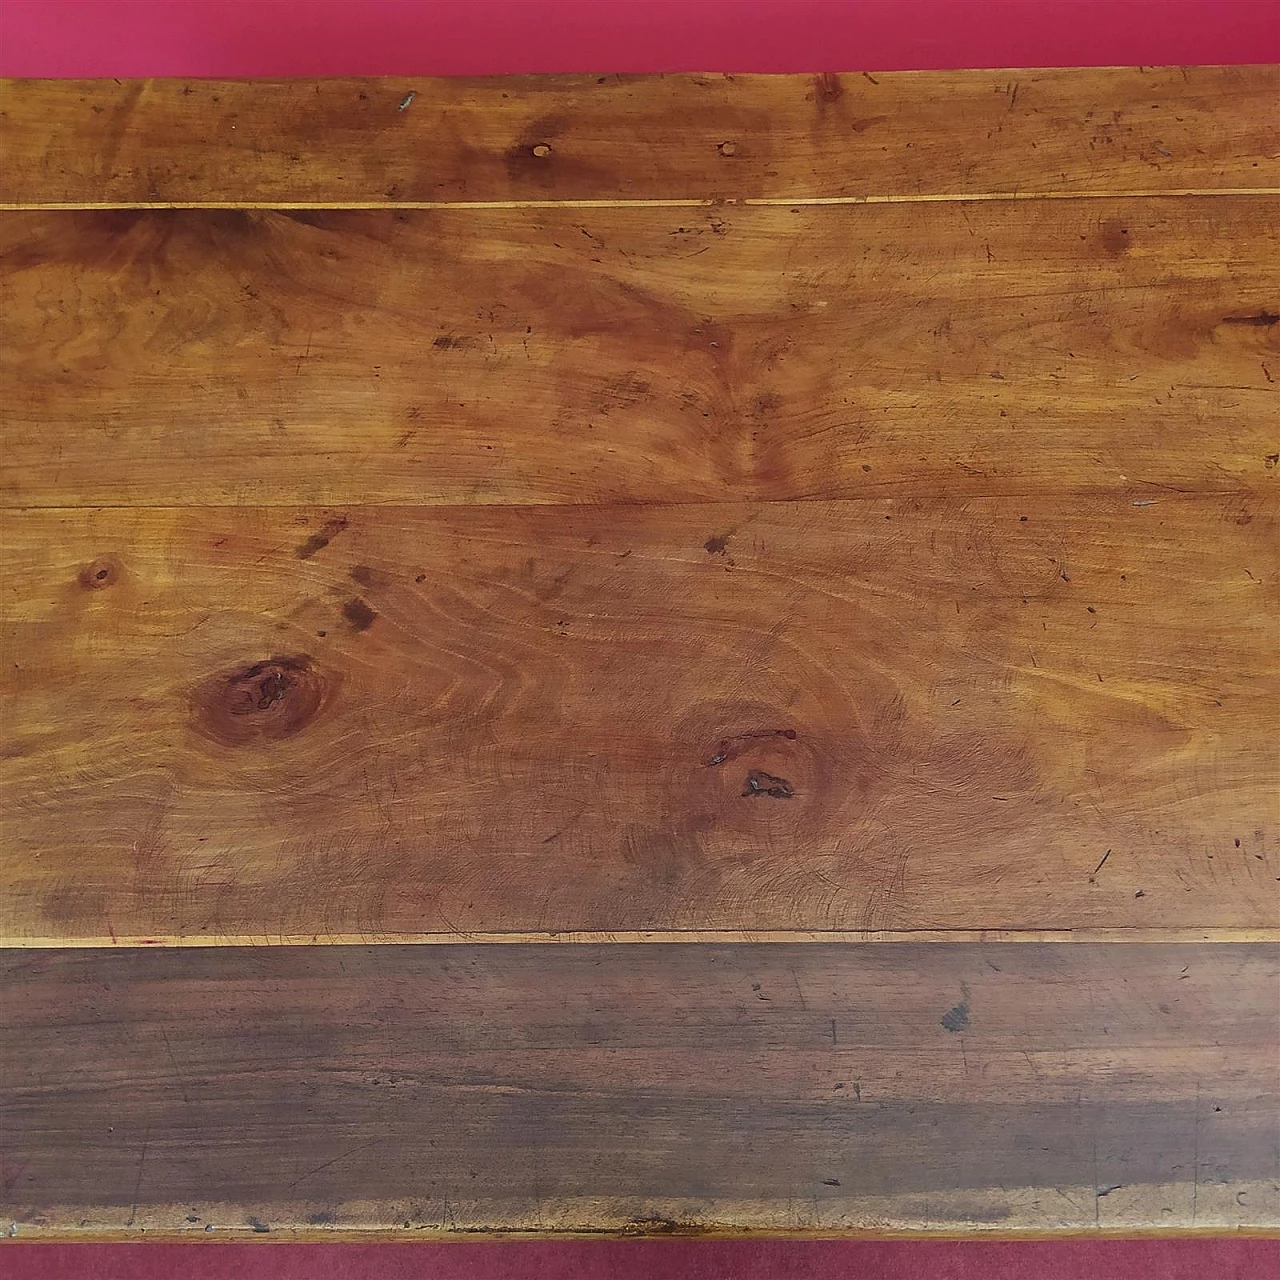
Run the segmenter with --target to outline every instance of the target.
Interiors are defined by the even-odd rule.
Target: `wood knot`
[[[192,697],[196,724],[204,735],[223,745],[236,746],[253,742],[279,740],[297,732],[313,719],[327,698],[328,685],[306,655],[295,657],[274,657],[229,674],[216,676],[199,686]]]
[[[100,557],[82,568],[79,575],[79,581],[82,587],[91,590],[99,590],[110,586],[118,581],[120,573],[118,564],[110,557]]]
[[[752,769],[747,773],[742,794],[744,797],[765,796],[777,799],[791,799],[795,793],[791,783],[785,779],[762,770]]]

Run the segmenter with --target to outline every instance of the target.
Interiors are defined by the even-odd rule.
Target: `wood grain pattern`
[[[5,513],[3,710],[7,728],[4,934],[9,940],[333,937],[579,930],[1276,929],[1280,856],[1280,687],[1276,665],[1277,543],[1274,507],[1245,498],[1166,495],[1150,506],[1125,496],[1013,502],[995,499],[647,507],[35,510]]]
[[[1275,491],[1280,395],[1280,202],[1266,197],[699,211],[659,209],[292,213],[180,211],[6,214],[0,221],[5,468],[0,500],[16,505],[285,503],[678,502],[715,499],[1128,492],[1140,500],[1175,490]]]
[[[14,1222],[18,1236],[147,1230],[198,1236],[363,1230],[409,1235],[479,1231],[614,1231],[962,1229],[988,1231],[1280,1226],[1276,1061],[1280,974],[1273,945],[678,946],[287,948],[6,954],[4,977],[20,990],[0,1029],[6,1148],[0,1230]]]
[[[1280,865],[1280,218],[1275,67],[772,77],[560,78],[512,81],[0,83],[0,941],[0,1236],[421,1234],[1279,1229]]]
[[[1280,187],[1275,108],[1280,68],[1257,66],[777,76],[555,77],[480,80],[164,81],[11,81],[0,84],[0,201],[12,204],[319,203],[483,202],[504,200],[825,198],[1026,192],[1079,193]]]

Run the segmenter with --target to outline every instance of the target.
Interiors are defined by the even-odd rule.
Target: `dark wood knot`
[[[78,579],[82,587],[91,590],[99,590],[110,586],[119,579],[120,573],[118,564],[111,557],[101,557],[82,567]]]
[[[238,746],[253,742],[276,741],[293,735],[312,721],[326,700],[328,684],[306,655],[294,657],[274,657],[228,674],[216,676],[199,686],[192,697],[196,723],[202,734],[223,745]]]

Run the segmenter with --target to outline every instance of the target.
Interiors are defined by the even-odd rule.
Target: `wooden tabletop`
[[[238,82],[11,81],[0,84],[0,710],[3,825],[0,1232],[38,1237],[621,1232],[989,1232],[1280,1229],[1280,537],[1280,68],[1245,67],[885,74]]]

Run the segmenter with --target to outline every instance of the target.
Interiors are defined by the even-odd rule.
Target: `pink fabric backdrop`
[[[7,1273],[12,1280],[1274,1280],[1280,1273],[1280,1242],[1252,1240],[1109,1240],[1057,1242],[619,1241],[417,1244],[276,1245],[16,1245],[0,1249],[0,1270],[11,1257],[20,1265]]]
[[[0,0],[0,74],[11,76],[191,76],[264,77],[363,74],[411,75],[579,71],[589,72],[885,70],[919,68],[1266,62],[1280,60],[1280,0]]]

